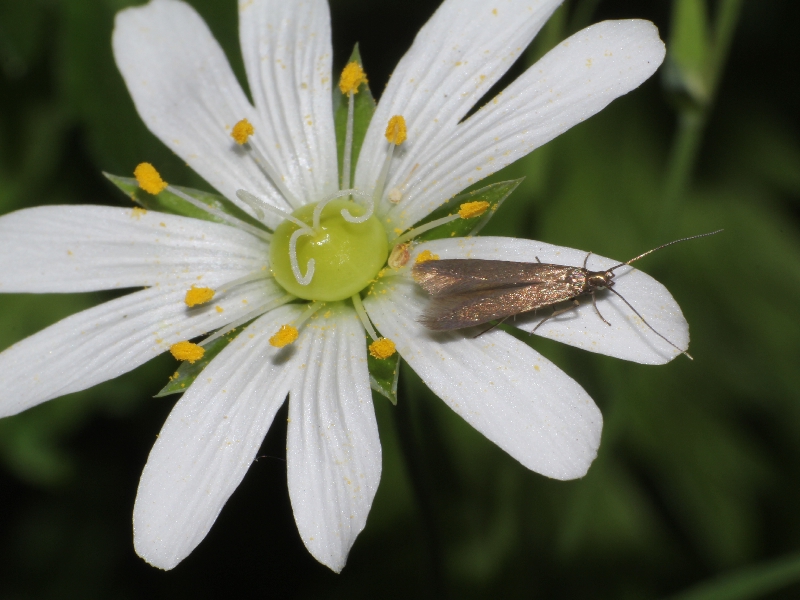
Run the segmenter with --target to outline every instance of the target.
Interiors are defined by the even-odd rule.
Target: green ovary
[[[297,225],[288,220],[279,225],[275,231],[270,250],[271,270],[277,282],[289,293],[303,299],[323,301],[334,301],[348,298],[364,289],[384,265],[388,255],[388,242],[384,229],[374,215],[363,223],[351,223],[342,218],[341,211],[346,208],[353,217],[363,215],[365,208],[347,199],[337,199],[328,203],[322,211],[319,230],[310,235],[300,236],[297,241],[297,256],[301,274],[306,275],[308,259],[315,259],[315,268],[312,280],[308,285],[301,285],[296,279],[291,269],[289,244],[292,234],[298,229]],[[300,208],[293,213],[294,217],[312,226],[315,203]]]

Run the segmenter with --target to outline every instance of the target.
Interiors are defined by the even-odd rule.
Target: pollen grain
[[[158,172],[152,164],[144,162],[139,164],[134,171],[134,176],[142,190],[153,195],[156,195],[163,191],[169,185],[161,177]]]
[[[368,83],[367,78],[363,69],[358,63],[354,61],[347,64],[343,70],[339,84],[340,89],[343,94],[358,93],[360,85]]]
[[[294,342],[298,337],[299,333],[297,329],[290,325],[282,325],[278,331],[269,340],[269,342],[273,347],[282,348]]]
[[[399,146],[407,139],[407,129],[404,117],[400,115],[396,115],[390,118],[385,133],[386,138],[389,142]]]
[[[181,361],[186,361],[193,363],[202,358],[205,353],[205,349],[198,345],[185,340],[172,345],[170,351],[174,358]]]
[[[380,338],[369,345],[369,351],[370,355],[377,359],[387,359],[396,353],[396,347],[394,342],[387,338]]]
[[[243,119],[235,124],[230,134],[237,144],[242,145],[248,141],[249,137],[253,135],[255,130],[252,124],[247,119]]]
[[[458,213],[462,219],[469,219],[483,215],[490,206],[489,202],[483,201],[475,201],[461,204]]]
[[[198,287],[193,285],[186,293],[184,301],[187,306],[193,307],[207,303],[214,297],[215,293],[213,289],[206,287]]]
[[[417,264],[433,260],[439,260],[439,255],[434,254],[429,250],[424,250],[417,256],[415,260],[415,264]]]

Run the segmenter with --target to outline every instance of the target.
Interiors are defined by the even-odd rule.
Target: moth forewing
[[[412,268],[413,276],[422,287],[432,295],[433,299],[420,321],[430,329],[441,330],[464,328],[554,305],[588,292],[587,270],[582,268],[541,263],[470,259],[448,259],[422,262]]]
[[[540,283],[561,283],[568,282],[582,285],[581,274],[582,269],[542,263],[471,259],[443,259],[423,262],[414,265],[412,272],[414,278],[420,286],[432,296],[437,296],[522,286]]]
[[[573,285],[562,282],[540,283],[495,289],[474,291],[434,296],[420,321],[431,330],[453,330],[483,324],[495,320],[501,320],[514,315],[559,303],[574,297]]]

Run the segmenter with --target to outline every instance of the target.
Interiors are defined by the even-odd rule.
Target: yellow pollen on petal
[[[439,260],[439,256],[433,253],[429,250],[425,250],[417,256],[415,260],[415,264],[417,264],[433,260]]]
[[[217,313],[223,313],[224,311],[224,310],[221,306],[217,305],[215,308]]]
[[[186,293],[184,301],[187,306],[193,307],[207,303],[214,297],[215,293],[213,289],[206,287],[197,287],[193,285]]]
[[[369,345],[369,349],[370,355],[377,359],[385,359],[390,357],[396,353],[396,347],[394,342],[387,338],[382,338],[375,341]]]
[[[144,162],[138,165],[134,171],[134,175],[141,189],[153,195],[157,195],[169,185],[161,177],[157,170],[149,163]]]
[[[185,340],[172,345],[170,351],[174,358],[181,361],[186,361],[193,363],[202,358],[205,353],[205,349],[198,345]]]
[[[252,124],[246,119],[242,119],[234,125],[230,135],[235,140],[237,144],[242,145],[248,141],[249,137],[253,135],[255,130]]]
[[[290,325],[282,325],[278,331],[269,339],[269,343],[273,346],[278,348],[282,348],[294,342],[298,337],[299,333],[297,329]]]
[[[458,213],[462,219],[468,219],[480,216],[485,213],[490,206],[489,202],[483,201],[475,201],[461,204]]]
[[[143,208],[139,207],[134,207],[132,210],[131,217],[136,219],[139,220],[141,216],[146,214],[147,210]]]
[[[391,117],[388,123],[385,133],[386,138],[389,142],[399,146],[401,144],[407,139],[407,129],[404,117],[400,115],[396,115]]]
[[[342,94],[357,93],[360,85],[367,83],[367,78],[363,69],[357,62],[351,62],[344,67],[340,80],[339,85]]]

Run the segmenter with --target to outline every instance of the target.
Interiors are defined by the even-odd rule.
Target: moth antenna
[[[619,297],[648,328],[677,350],[686,356],[691,360],[694,360],[692,356],[687,351],[680,348],[651,326],[633,306],[620,294],[612,288],[605,288]],[[707,236],[712,234],[703,234]],[[698,238],[702,236],[694,236]]]
[[[677,243],[714,235],[723,231],[725,231],[722,229],[715,231],[683,238],[669,242],[643,253],[627,261],[616,265],[606,271],[613,271],[620,267],[625,266],[654,252]]]

